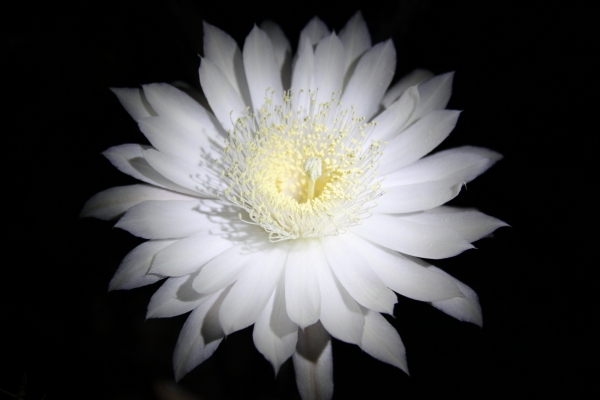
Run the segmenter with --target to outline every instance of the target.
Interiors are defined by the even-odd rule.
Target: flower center
[[[355,117],[352,110],[344,109],[335,99],[317,106],[311,95],[308,110],[296,105],[291,92],[285,92],[280,105],[275,105],[272,98],[267,98],[257,115],[248,114],[238,120],[229,135],[222,160],[224,168],[222,173],[228,183],[224,195],[231,202],[247,211],[249,218],[246,222],[260,225],[268,232],[271,241],[341,234],[348,227],[359,223],[368,210],[377,204],[372,201],[383,194],[379,181],[375,181],[377,161],[381,154],[381,142],[373,141],[367,146],[362,146],[368,129],[373,129],[373,124],[363,122],[364,118]]]

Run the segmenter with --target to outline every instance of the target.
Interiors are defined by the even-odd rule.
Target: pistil
[[[308,179],[307,188],[307,201],[314,199],[315,181],[322,175],[322,166],[321,159],[317,157],[310,157],[305,160],[304,166],[304,170]]]

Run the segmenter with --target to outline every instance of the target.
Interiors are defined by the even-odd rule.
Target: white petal
[[[316,323],[298,332],[298,342],[296,347],[296,351],[293,355],[293,361],[295,372],[297,385],[300,395],[303,400],[330,400],[333,394],[333,361],[330,336],[320,323]]]
[[[468,146],[446,150],[424,158],[387,176],[382,185],[386,189],[386,193],[378,202],[377,213],[406,213],[430,209],[442,205],[456,196],[463,184],[469,182],[492,166],[496,161],[502,158],[500,154],[487,149]]]
[[[466,183],[469,182],[492,166],[497,161],[502,159],[502,155],[494,151],[483,148],[467,146],[442,151],[426,157],[410,165],[395,172],[388,174],[384,182],[386,187],[391,187],[399,185],[406,185],[425,182],[438,181],[449,179],[458,182]]]
[[[314,52],[312,48],[308,43],[305,46],[298,50],[298,58],[294,66],[292,78],[292,88],[297,94],[301,90],[307,91],[314,88],[313,78],[314,74]]]
[[[308,43],[306,43],[298,52],[298,57],[294,66],[292,78],[292,83],[291,87],[294,92],[294,96],[292,99],[295,109],[302,109],[300,116],[305,117],[308,113],[310,105],[310,95],[315,89],[314,70],[314,52],[312,46]]]
[[[282,275],[277,286],[265,308],[256,321],[253,330],[253,340],[258,351],[273,365],[276,376],[280,367],[295,351],[298,334],[298,326],[291,321],[286,312],[285,285],[285,279]]]
[[[477,294],[469,287],[460,281],[438,268],[431,265],[430,269],[449,277],[454,280],[454,281],[465,296],[442,301],[433,302],[432,305],[443,312],[461,321],[470,322],[482,327],[483,323],[482,313]]]
[[[181,125],[169,119],[161,117],[151,117],[140,120],[138,124],[140,129],[153,146],[161,152],[171,156],[175,158],[179,158],[193,165],[204,164],[206,161],[218,159],[222,156],[222,151],[215,142],[211,142],[207,136],[199,133],[194,133]]]
[[[277,62],[282,78],[283,88],[286,89],[290,87],[291,81],[291,64],[292,52],[290,42],[289,42],[280,26],[271,21],[267,20],[260,25],[260,28],[268,35],[272,42]]]
[[[120,216],[133,206],[147,200],[193,200],[192,197],[159,188],[154,186],[142,184],[137,184],[128,186],[114,187],[100,192],[90,198],[86,203],[81,212],[80,217],[93,217],[105,220],[115,219]]]
[[[286,307],[289,318],[301,327],[299,328],[304,328],[317,322],[320,314],[320,293],[317,269],[322,268],[328,268],[326,261],[319,246],[319,242],[315,240],[303,240],[299,239],[293,241],[286,263],[285,270],[285,289]]]
[[[416,120],[428,114],[433,111],[446,109],[445,108],[451,96],[454,71],[445,74],[439,75],[419,85],[418,88],[420,100],[412,119]]]
[[[288,244],[280,242],[273,245],[259,262],[245,269],[222,304],[219,314],[219,321],[225,333],[229,334],[253,324],[265,307],[274,290],[284,266],[287,253]]]
[[[354,14],[342,29],[339,34],[339,37],[343,44],[346,55],[345,58],[344,69],[344,77],[349,78],[348,73],[352,73],[355,65],[360,56],[366,51],[372,47],[371,38],[366,24],[360,11]]]
[[[126,144],[115,146],[108,149],[102,153],[114,166],[122,172],[142,181],[157,186],[166,188],[180,193],[191,194],[197,197],[197,193],[174,183],[163,176],[150,166],[144,158],[142,153],[144,150],[151,149],[151,147],[137,144]]]
[[[163,284],[153,295],[149,303],[146,318],[161,318],[177,316],[192,310],[199,305],[202,299],[209,295],[202,295],[193,290],[192,285],[193,276],[182,276],[184,277],[169,278]]]
[[[216,197],[216,192],[220,189],[224,189],[224,184],[221,180],[220,176],[207,167],[202,167],[188,163],[180,159],[172,157],[153,149],[143,150],[143,156],[150,166],[166,178],[179,185],[206,197]]]
[[[154,283],[163,278],[162,276],[152,274],[148,274],[149,269],[156,253],[175,242],[171,240],[160,240],[156,241],[149,241],[141,244],[127,254],[120,264],[115,274],[109,284],[109,291],[124,289],[131,289],[148,285]]]
[[[323,247],[323,251],[330,265],[336,276],[344,287],[357,302],[363,306],[379,312],[385,312],[392,315],[394,306],[397,300],[396,295],[390,290],[385,285],[370,268],[368,262],[351,246],[344,240],[342,236],[336,237],[325,237],[321,238],[321,243]]]
[[[339,101],[343,80],[343,74],[340,72],[343,70],[345,61],[344,46],[338,37],[333,33],[330,35],[320,40],[316,48],[314,59],[315,85],[317,88],[316,104],[331,101],[332,95]]]
[[[416,87],[411,87],[395,102],[388,108],[380,114],[373,120],[377,125],[373,133],[372,138],[377,140],[388,141],[400,134],[406,126],[418,103],[418,91]]]
[[[424,262],[377,245],[348,231],[344,236],[365,258],[375,273],[389,288],[402,295],[420,301],[437,301],[450,299],[462,295],[457,286],[452,279],[438,274],[423,266]]]
[[[363,117],[369,120],[379,109],[380,102],[392,78],[395,71],[396,59],[396,53],[392,41],[388,40],[373,47],[364,54],[360,59],[352,76],[349,81],[347,86],[344,91],[341,101],[346,107],[354,106],[357,117]]]
[[[200,80],[203,91],[215,116],[224,129],[224,130],[229,131],[233,130],[234,124],[244,113],[244,111],[249,104],[245,103],[241,96],[215,64],[208,59],[202,59],[199,71]]]
[[[462,186],[462,182],[457,182],[457,179],[446,179],[444,180],[387,187],[385,195],[378,199],[378,204],[375,210],[378,213],[409,213],[437,207],[444,204],[458,195]]]
[[[175,380],[178,381],[186,374],[211,356],[222,341],[224,334],[218,323],[218,310],[227,293],[226,289],[205,297],[204,297],[188,317],[182,328],[174,351],[173,362]]]
[[[405,348],[397,331],[387,322],[385,318],[378,313],[367,309],[363,309],[365,320],[364,332],[361,341],[360,346],[366,353],[379,360],[390,364],[399,368],[408,374],[408,370],[405,351]]]
[[[202,232],[181,240],[159,252],[156,256],[154,261],[150,269],[151,273],[168,276],[178,276],[187,275],[197,271],[209,261],[232,247],[235,244],[230,240],[224,237],[222,233],[218,232]]]
[[[157,115],[146,98],[142,90],[138,88],[109,88],[117,97],[121,104],[134,120],[138,121],[140,119]]]
[[[156,201],[150,200],[139,204],[130,208],[124,216],[117,222],[116,227],[126,230],[134,235],[149,239],[166,239],[181,238],[189,236],[210,228],[212,224],[205,214],[198,211],[199,201]]]
[[[244,63],[244,67],[248,81],[253,109],[256,114],[265,102],[265,97],[271,97],[271,92],[274,91],[273,100],[276,104],[280,101],[283,91],[281,75],[272,42],[266,33],[259,28],[255,26],[245,41],[243,52]]]
[[[212,293],[226,287],[237,280],[244,269],[249,266],[260,263],[265,256],[265,250],[258,250],[249,248],[245,243],[232,247],[210,261],[201,269],[200,273],[193,283],[195,290],[201,293]]]
[[[460,113],[459,111],[442,110],[430,113],[409,127],[399,135],[390,141],[388,145],[385,149],[383,155],[380,159],[380,165],[378,169],[378,174],[383,175],[396,171],[416,161],[421,158],[432,150],[444,140],[454,128]]]
[[[190,132],[197,135],[207,137],[215,141],[219,144],[222,144],[225,133],[220,126],[216,124],[209,112],[190,96],[184,92],[166,83],[155,83],[151,84],[143,85],[144,92],[149,102],[160,117],[167,118],[183,127]]]
[[[230,84],[233,89],[240,95],[244,103],[249,105],[251,101],[242,58],[242,54],[235,40],[222,30],[203,21],[203,37],[204,57],[208,60],[220,71]]]
[[[432,78],[434,75],[429,71],[421,69],[417,69],[403,77],[387,91],[382,100],[382,105],[386,108],[388,108],[407,91],[410,87],[415,86]]]
[[[358,304],[356,302],[334,275],[330,268],[324,266],[317,269],[319,276],[319,285],[321,296],[321,310],[320,321],[328,332],[333,336],[340,340],[350,343],[359,344],[361,339],[364,323],[364,318]],[[324,264],[320,261],[319,265]]]
[[[461,233],[469,242],[473,242],[487,236],[499,227],[508,226],[505,222],[475,210],[465,210],[457,208],[443,206],[439,207],[419,213],[415,213],[404,217],[406,220],[416,222],[420,224],[447,227],[455,230]]]
[[[299,40],[299,44],[298,48],[302,48],[301,47],[306,40],[312,47],[316,44],[324,37],[330,34],[330,32],[325,23],[317,17],[315,15],[308,23],[303,29],[300,34]]]
[[[363,224],[351,228],[353,232],[375,243],[399,252],[418,257],[437,259],[451,257],[473,247],[461,234],[454,230],[448,228],[425,225],[406,220],[398,215],[374,214],[370,218],[364,219]]]

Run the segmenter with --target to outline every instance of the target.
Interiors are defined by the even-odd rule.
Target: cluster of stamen
[[[229,134],[224,153],[222,174],[229,185],[224,194],[228,200],[246,210],[250,219],[245,222],[261,225],[268,233],[271,241],[340,234],[350,226],[358,224],[375,204],[373,200],[382,195],[379,181],[375,181],[378,159],[381,155],[381,142],[373,141],[364,149],[364,138],[373,125],[355,116],[352,110],[344,109],[334,98],[329,102],[316,105],[312,95],[308,111],[296,106],[289,91],[277,105],[269,96],[257,115],[249,113],[236,121],[234,129]]]

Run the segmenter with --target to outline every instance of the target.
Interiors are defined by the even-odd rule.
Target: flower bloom
[[[358,12],[337,35],[315,17],[300,34],[297,54],[292,58],[290,44],[279,27],[269,21],[251,31],[241,51],[231,36],[208,24],[204,25],[204,55],[199,71],[202,88],[210,106],[209,111],[185,93],[167,84],[149,84],[140,89],[112,89],[152,145],[126,144],[110,148],[103,154],[121,171],[145,183],[105,190],[88,200],[81,215],[107,219],[120,218],[116,226],[148,240],[126,255],[110,284],[110,289],[132,289],[167,278],[148,304],[148,317],[170,317],[191,311],[178,340],[173,358],[176,380],[211,356],[225,336],[254,324],[254,344],[276,370],[292,356],[299,392],[304,399],[329,398],[333,395],[331,337],[358,345],[371,356],[407,371],[405,351],[399,335],[380,313],[392,315],[397,293],[427,303],[458,319],[482,325],[481,312],[476,294],[468,286],[418,258],[437,259],[451,257],[473,247],[471,243],[507,224],[476,211],[443,206],[466,184],[502,158],[498,153],[484,148],[462,147],[427,155],[450,134],[460,113],[445,109],[451,93],[452,73],[436,76],[419,69],[389,88],[397,59],[391,40],[373,46],[365,23]]]

